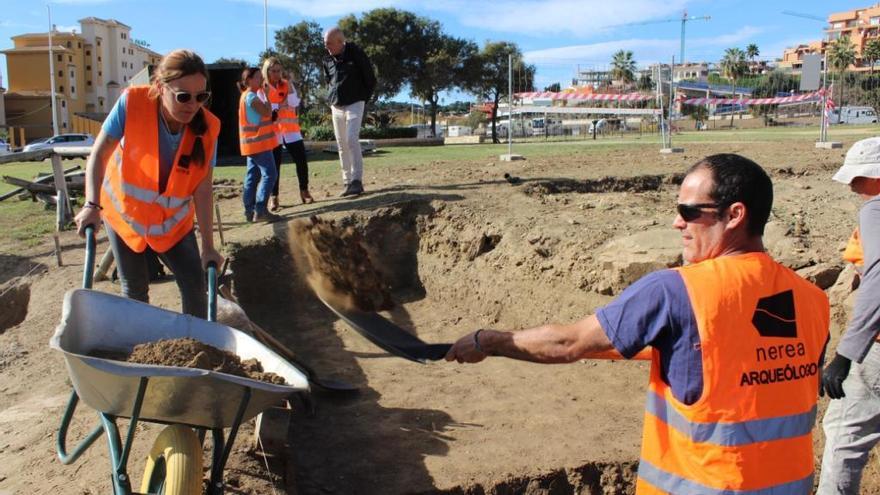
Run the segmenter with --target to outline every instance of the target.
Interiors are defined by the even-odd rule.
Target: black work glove
[[[851,360],[838,354],[824,370],[821,377],[820,396],[823,390],[832,399],[840,399],[846,396],[842,385],[848,374],[851,366]]]
[[[276,110],[272,110],[271,120],[273,122],[277,121],[278,117],[278,111]]]

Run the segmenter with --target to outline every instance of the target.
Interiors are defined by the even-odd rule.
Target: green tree
[[[475,43],[443,34],[440,23],[421,18],[418,23],[421,29],[419,42],[414,47],[413,67],[409,78],[410,94],[429,104],[432,134],[436,135],[436,120],[439,104],[440,93],[456,87],[464,89],[469,87],[475,76],[474,66],[478,49]]]
[[[827,57],[829,65],[838,73],[839,97],[837,101],[838,106],[843,105],[843,87],[844,83],[843,78],[844,73],[849,66],[855,63],[856,57],[855,50],[848,36],[842,36],[831,43],[827,51]]]
[[[634,76],[636,67],[636,63],[633,59],[633,52],[631,51],[620,50],[613,54],[611,66],[611,75],[613,80],[618,81],[625,87],[634,81]]]
[[[487,42],[476,58],[477,72],[473,79],[471,91],[480,97],[490,100],[492,104],[491,120],[492,124],[492,139],[494,143],[498,143],[496,124],[499,103],[502,97],[508,93],[508,56],[512,55],[513,72],[522,74],[524,79],[523,87],[518,88],[522,91],[530,91],[533,87],[535,66],[524,63],[521,51],[515,43],[507,42]],[[512,131],[511,125],[508,130]]]
[[[639,78],[637,85],[638,90],[643,91],[650,91],[654,88],[654,84],[651,76],[648,72],[644,72]]]
[[[561,90],[561,85],[558,81],[544,88],[545,93],[546,92],[560,92]]]
[[[302,101],[301,106],[304,110],[308,110],[317,99],[318,89],[323,83],[322,61],[327,52],[323,45],[323,34],[320,25],[312,21],[303,21],[276,31],[274,53],[278,56],[294,84]]]
[[[378,8],[365,13],[359,19],[352,14],[340,19],[338,25],[348,39],[359,45],[369,57],[376,71],[377,83],[374,98],[378,99],[391,97],[399,93],[410,77],[419,57],[424,53],[424,47],[419,46],[423,41],[423,34],[426,28],[425,24],[431,22],[410,12],[389,8]]]
[[[874,68],[875,64],[880,58],[880,39],[875,38],[868,41],[863,52],[862,58],[866,62],[870,64],[870,75],[873,76]]]
[[[759,48],[756,44],[752,43],[747,46],[745,52],[748,59],[753,62],[760,54]]]
[[[232,64],[239,65],[245,67],[249,65],[248,62],[240,58],[234,57],[220,57],[213,62],[213,64]]]
[[[720,63],[722,74],[732,82],[732,93],[734,98],[736,98],[736,81],[747,73],[746,55],[744,51],[738,48],[727,48]],[[731,119],[730,126],[733,127],[733,114],[731,114]]]

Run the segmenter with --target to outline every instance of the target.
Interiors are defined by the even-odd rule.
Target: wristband
[[[87,201],[84,205],[83,207],[86,208],[92,208],[100,210],[103,210],[103,207],[96,203],[91,201]]]
[[[485,351],[484,351],[480,344],[479,339],[479,335],[483,330],[484,329],[480,329],[475,332],[473,337],[475,349],[480,352],[487,355],[489,354]]]

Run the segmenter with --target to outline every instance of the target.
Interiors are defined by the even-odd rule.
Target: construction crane
[[[685,53],[685,35],[687,22],[699,20],[710,20],[711,16],[689,16],[686,10],[684,11],[681,18],[673,19],[664,19],[660,20],[629,23],[611,26],[612,28],[619,27],[623,27],[664,23],[675,22],[681,22],[680,54],[679,60],[682,65],[685,61],[684,55]]]

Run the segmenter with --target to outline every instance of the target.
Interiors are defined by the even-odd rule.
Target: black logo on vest
[[[752,322],[762,337],[797,338],[797,330],[795,310],[792,289],[759,300],[755,311],[753,315]]]
[[[814,376],[819,372],[817,363],[803,361],[807,354],[803,341],[789,341],[783,345],[777,341],[770,345],[763,344],[756,348],[756,368],[741,372],[740,386],[766,385],[803,379]],[[752,323],[762,337],[797,339],[796,316],[792,289],[759,300],[752,318]],[[771,363],[771,368],[757,368],[757,366],[765,366]]]

